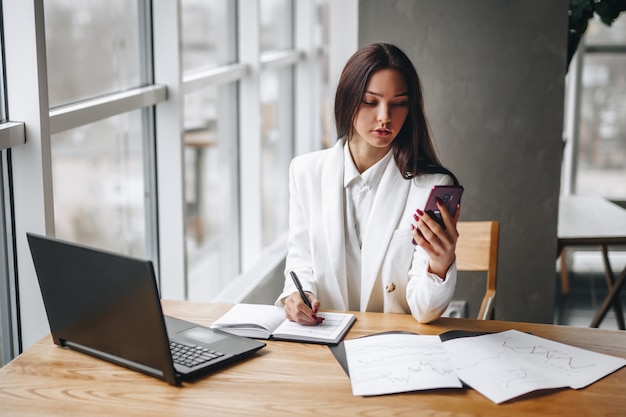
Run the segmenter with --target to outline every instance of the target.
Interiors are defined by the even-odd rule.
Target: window
[[[580,73],[579,82],[569,74],[568,83],[573,84],[568,90],[569,95],[579,94],[579,108],[569,112],[567,116],[573,120],[576,131],[572,135],[574,140],[573,161],[575,167],[572,171],[571,190],[578,194],[602,196],[612,200],[626,201],[626,183],[624,179],[626,171],[626,120],[623,116],[626,112],[626,15],[622,14],[610,27],[602,23],[597,17],[590,21],[583,43],[579,49],[578,65]],[[570,73],[575,73],[576,69],[572,70],[570,65]]]
[[[263,246],[270,246],[288,227],[288,167],[293,154],[293,102],[292,98],[293,90],[293,69],[289,66],[275,71],[269,70],[264,71],[261,76],[262,123],[262,199]]]
[[[622,13],[609,27],[596,17],[591,20],[579,47],[570,64],[566,80],[565,135],[566,140],[563,160],[561,193],[602,197],[621,205],[626,203],[626,121],[623,116],[626,112],[626,14]],[[567,250],[568,262],[574,271],[587,271],[603,273],[604,261],[598,247],[590,246]],[[626,251],[613,247],[610,254],[610,262],[614,270],[618,270],[620,264],[624,265]]]
[[[51,142],[55,224],[56,237],[142,258],[146,258],[144,191],[144,171],[141,111],[137,110],[52,135]]]
[[[314,149],[320,145],[324,148],[330,147],[334,141],[330,138],[336,136],[334,132],[331,132],[331,127],[335,125],[330,121],[332,112],[331,106],[334,99],[334,92],[330,92],[330,75],[328,50],[324,46],[329,44],[329,6],[327,2],[323,0],[318,0],[316,4],[316,17],[314,30],[316,41],[320,48],[320,57],[317,70],[319,75],[316,79],[320,84],[317,90],[319,95],[321,116],[318,121],[320,134],[318,138],[318,145],[314,145]]]
[[[286,61],[271,68],[263,69],[260,77],[262,116],[261,150],[262,202],[262,246],[268,248],[288,227],[288,166],[294,151],[293,139],[294,135],[293,124],[294,66]],[[292,25],[293,19],[292,2],[285,0],[272,0],[260,2],[260,47],[262,58],[269,62],[266,57],[281,56],[279,51],[292,48],[294,43]]]
[[[228,277],[236,276],[239,272],[238,229],[236,225],[239,219],[237,188],[238,173],[237,166],[236,87],[235,83],[206,87],[185,96],[185,195],[187,267],[188,296],[190,300],[206,301],[219,292],[228,282]]]
[[[150,253],[146,237],[146,205],[152,204],[146,200],[146,158],[151,154],[144,148],[145,114],[139,109],[86,124],[51,133],[52,182],[55,219],[55,233],[57,237],[138,257],[148,257]],[[44,2],[44,14],[46,25],[46,49],[48,68],[48,95],[50,108],[54,108],[79,103],[89,104],[94,98],[143,86],[151,82],[150,67],[146,57],[148,45],[141,44],[147,33],[141,1],[114,0],[101,3],[76,0],[53,0]]]
[[[187,279],[186,284],[189,300],[206,301],[219,292],[240,270],[238,224],[239,218],[238,177],[237,78],[225,80],[214,75],[232,71],[220,71],[237,61],[236,10],[234,2],[226,0],[202,1],[183,0],[182,5],[182,51],[184,73],[187,79],[199,80],[203,83],[188,83],[184,100],[184,164]]]
[[[142,28],[139,24],[140,1],[112,0],[101,2],[74,0],[45,0],[44,4],[49,94],[49,106],[53,108],[58,106],[144,85],[147,81],[142,77],[141,70],[145,65],[141,60],[141,46]]]
[[[213,68],[235,62],[237,58],[236,49],[233,44],[236,35],[234,2],[227,0],[181,0],[182,26],[181,36],[182,40],[182,48],[181,53],[184,73],[188,73],[203,69]]]
[[[263,0],[259,3],[260,11],[260,34],[259,38],[260,50],[262,53],[272,51],[288,49],[293,48],[293,37],[292,24],[293,20],[292,3],[290,0]]]
[[[161,297],[209,301],[234,282],[260,273],[254,268],[270,259],[276,265],[285,254],[288,200],[287,168],[293,154],[320,148],[327,134],[328,73],[326,52],[328,17],[328,0],[183,0],[179,2],[157,2],[146,0],[48,0],[44,1],[2,0],[3,16],[16,17],[3,25],[7,74],[7,114],[25,122],[29,136],[25,146],[15,146],[10,160],[3,151],[3,170],[11,170],[13,201],[4,193],[4,207],[14,207],[15,239],[9,235],[9,267],[19,272],[18,288],[0,294],[11,299],[11,308],[19,310],[19,321],[7,324],[13,334],[20,334],[24,348],[33,344],[49,331],[25,235],[30,231],[154,261]],[[256,283],[249,280],[245,290],[253,291]],[[0,311],[3,329],[8,315]],[[26,130],[18,123],[18,135]],[[20,292],[19,307],[14,293]]]

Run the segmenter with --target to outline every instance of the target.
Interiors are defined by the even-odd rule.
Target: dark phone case
[[[425,207],[424,211],[434,219],[445,231],[445,226],[439,210],[436,204],[436,200],[440,199],[453,217],[455,213],[457,204],[460,204],[462,195],[464,190],[463,186],[447,185],[449,186],[433,186]]]

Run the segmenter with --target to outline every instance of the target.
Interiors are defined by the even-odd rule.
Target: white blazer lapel
[[[394,159],[391,159],[387,166],[378,187],[363,240],[362,255],[362,284],[361,310],[366,309],[379,271],[393,233],[397,226],[405,207],[410,185],[410,181],[403,179],[400,174]]]
[[[338,140],[329,156],[325,162],[322,174],[322,207],[324,222],[324,233],[328,255],[344,304],[344,310],[348,305],[348,295],[346,274],[345,255],[344,212],[344,194],[343,179],[344,167],[343,144],[343,140]]]

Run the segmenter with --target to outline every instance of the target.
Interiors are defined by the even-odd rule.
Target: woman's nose
[[[381,105],[378,111],[378,121],[384,124],[385,124],[390,122],[390,115],[389,106],[383,105]]]

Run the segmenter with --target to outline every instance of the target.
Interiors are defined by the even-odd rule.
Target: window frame
[[[12,181],[13,198],[11,227],[14,231],[15,259],[15,295],[11,301],[15,311],[12,324],[15,353],[34,343],[49,330],[26,238],[26,232],[55,236],[51,160],[51,135],[91,123],[111,116],[141,109],[144,114],[144,131],[151,132],[151,108],[167,99],[166,87],[162,85],[150,85],[49,109],[43,0],[24,2],[17,0],[4,0],[2,14],[13,18],[4,20],[6,75],[11,87],[7,92],[8,111],[15,117],[25,121],[26,144],[12,149],[9,169]],[[150,2],[146,0],[136,2],[139,9],[139,24],[143,31],[150,31]],[[147,83],[151,83],[152,68],[149,63],[142,70],[142,76]],[[142,33],[142,51],[148,50],[149,46],[146,42],[152,38],[146,33]],[[144,159],[153,154],[151,150],[153,141],[149,138],[144,138],[144,145],[149,144]],[[145,172],[146,180],[150,187],[154,185],[152,172]],[[151,228],[145,232],[150,245],[153,233]],[[146,170],[154,165],[146,163]],[[147,207],[150,212],[154,212],[153,207]],[[33,99],[39,105],[33,106]]]
[[[582,96],[582,74],[586,55],[591,54],[620,54],[626,56],[626,41],[622,44],[617,45],[601,44],[587,44],[585,34],[580,39],[577,50],[573,57],[566,75],[566,95],[564,121],[564,150],[561,179],[562,179],[561,195],[578,195],[577,184],[577,177],[579,173],[578,161],[580,138],[581,104]],[[622,19],[626,19],[625,15]],[[604,196],[609,198],[612,196]]]
[[[147,205],[149,226],[146,230],[148,255],[155,263],[161,298],[186,299],[188,294],[185,244],[183,95],[208,86],[237,85],[237,110],[230,116],[236,129],[239,158],[232,164],[237,181],[236,196],[238,211],[230,227],[237,236],[238,274],[223,294],[237,288],[237,296],[250,291],[285,258],[287,229],[268,248],[262,245],[261,211],[260,176],[261,118],[259,84],[260,71],[290,67],[294,69],[295,80],[292,93],[295,108],[292,153],[297,154],[321,148],[321,106],[318,87],[321,47],[316,42],[315,24],[317,0],[293,1],[294,47],[288,50],[260,52],[257,38],[259,27],[259,0],[239,0],[234,4],[237,26],[236,37],[237,63],[184,74],[180,58],[180,2],[157,2],[138,0],[140,25],[144,26],[141,51],[149,58],[143,72],[147,84],[139,87],[49,109],[43,0],[2,0],[4,23],[7,88],[7,109],[16,121],[0,125],[0,144],[6,141],[12,148],[1,153],[5,190],[13,193],[13,201],[5,196],[3,205],[7,209],[6,254],[8,277],[4,297],[11,298],[10,332],[13,356],[35,343],[49,330],[26,237],[27,232],[55,236],[52,176],[51,135],[116,115],[138,110],[143,112],[146,198],[154,201]]]

